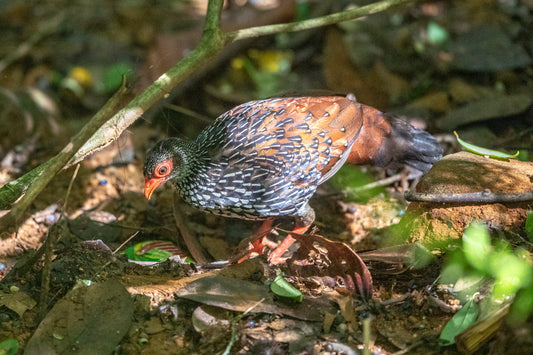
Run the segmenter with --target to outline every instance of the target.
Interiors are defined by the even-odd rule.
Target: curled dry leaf
[[[319,235],[311,234],[305,234],[301,235],[293,234],[292,235],[300,245],[298,249],[287,263],[290,275],[303,278],[319,278],[324,285],[332,287],[339,291],[354,295],[358,292],[365,298],[370,298],[373,287],[372,278],[368,269],[360,257],[346,244],[329,240]]]

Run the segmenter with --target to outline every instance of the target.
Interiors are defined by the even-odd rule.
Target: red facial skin
[[[161,183],[165,182],[172,170],[173,166],[172,159],[168,159],[158,164],[154,170],[152,178],[145,177],[145,184],[144,193],[146,198],[149,199],[155,190]]]

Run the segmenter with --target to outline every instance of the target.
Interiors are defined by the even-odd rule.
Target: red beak
[[[145,183],[144,194],[147,199],[151,199],[150,198],[152,194],[158,186],[162,183],[164,179],[162,178],[150,178],[152,179],[145,178]]]

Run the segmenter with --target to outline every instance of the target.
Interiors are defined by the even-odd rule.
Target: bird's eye
[[[163,177],[167,176],[170,172],[172,168],[172,161],[170,160],[168,160],[161,163],[157,166],[156,166],[154,174],[157,177]]]

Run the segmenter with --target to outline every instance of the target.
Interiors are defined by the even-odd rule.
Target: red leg
[[[312,224],[314,222],[315,216],[314,210],[307,204],[301,208],[295,216],[296,220],[296,228],[293,229],[292,233],[298,234],[302,234],[306,232]],[[282,258],[282,256],[287,250],[295,241],[295,240],[289,233],[283,241],[269,256],[269,262],[274,265],[277,265],[285,262],[286,258]]]
[[[267,258],[271,264],[276,265],[283,263],[287,259],[282,256],[296,240],[289,234],[285,238],[279,246],[267,238],[272,229],[273,219],[269,218],[263,222],[257,233],[251,239],[248,239],[246,254],[242,257],[236,256],[234,260],[238,260],[237,263],[240,263],[250,258],[254,254],[263,254],[265,246],[273,250]],[[291,233],[298,234],[302,234],[306,232],[312,224],[314,222],[315,214],[312,208],[307,203],[299,210],[298,214],[293,215],[296,219],[296,226]]]
[[[258,231],[251,239],[248,243],[248,249],[245,255],[238,259],[237,263],[240,263],[252,257],[253,254],[263,254],[265,245],[272,249],[276,248],[277,244],[273,242],[268,239],[268,235],[272,229],[273,219],[268,219],[263,222]]]

